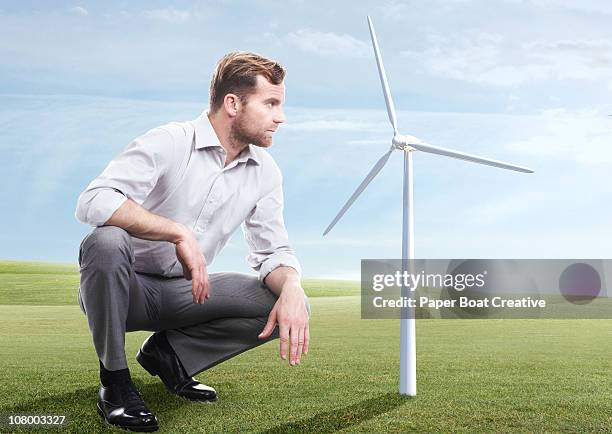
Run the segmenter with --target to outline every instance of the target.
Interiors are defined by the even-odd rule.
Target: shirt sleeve
[[[261,198],[246,219],[243,225],[243,230],[250,252],[247,258],[247,262],[254,270],[259,272],[259,278],[262,282],[269,273],[280,266],[287,266],[295,269],[301,277],[301,268],[294,251],[290,246],[283,218],[283,199],[282,182],[271,191]]]
[[[169,132],[159,127],[134,140],[121,154],[111,161],[101,174],[91,182],[78,198],[75,216],[80,222],[96,226],[104,225],[112,215],[128,198],[141,205],[148,196],[169,165],[170,161],[173,156],[174,141]]]

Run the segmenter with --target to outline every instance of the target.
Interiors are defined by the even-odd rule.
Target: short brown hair
[[[278,63],[251,52],[231,52],[222,57],[217,63],[210,84],[210,111],[214,112],[218,110],[222,104],[225,96],[229,93],[233,93],[243,98],[254,92],[257,84],[257,75],[261,75],[271,83],[277,85],[283,81],[285,74],[284,68]]]

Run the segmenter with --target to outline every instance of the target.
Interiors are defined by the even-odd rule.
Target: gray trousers
[[[169,343],[175,351],[188,375],[192,376],[238,354],[278,337],[278,327],[266,341],[256,338],[267,322],[267,318],[277,298],[257,277],[236,273],[210,273],[211,297],[200,305],[194,303],[191,290],[192,284],[183,277],[170,278],[138,273],[133,270],[134,256],[130,235],[122,229],[114,226],[97,227],[82,241],[79,255],[80,273],[79,303],[87,318],[98,357],[108,370],[127,369],[125,350],[125,332],[140,330],[158,331],[166,330]]]

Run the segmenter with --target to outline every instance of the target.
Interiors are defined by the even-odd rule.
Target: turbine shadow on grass
[[[298,421],[285,423],[261,432],[263,434],[299,433],[310,432],[324,433],[329,432],[333,432],[356,425],[388,412],[410,401],[410,397],[400,395],[396,392],[392,392],[362,401],[346,407],[320,413],[312,417]]]

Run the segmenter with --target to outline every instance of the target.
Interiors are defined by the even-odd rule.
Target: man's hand
[[[266,324],[263,330],[258,337],[264,339],[269,337],[278,323],[279,328],[280,344],[280,357],[285,360],[289,351],[289,362],[292,366],[300,363],[302,354],[307,354],[309,345],[309,318],[305,300],[305,295],[303,290],[300,285],[293,280],[287,279],[282,288],[280,296],[270,313]]]
[[[192,291],[194,303],[202,303],[204,299],[210,297],[209,282],[205,258],[192,232],[184,225],[150,212],[129,198],[113,214],[105,224],[121,227],[133,236],[142,239],[154,241],[167,241],[176,245],[176,255],[183,267],[185,278],[192,281]]]
[[[210,289],[206,261],[204,256],[192,232],[185,227],[180,238],[175,242],[176,248],[176,252],[177,258],[183,267],[185,278],[192,281],[192,293],[194,303],[200,304],[206,299],[210,298]]]

